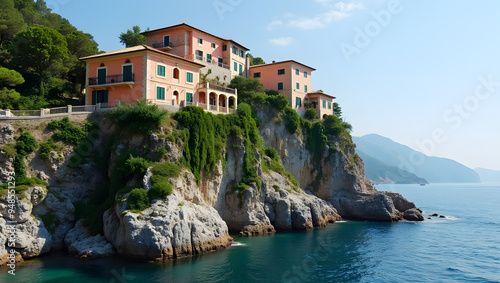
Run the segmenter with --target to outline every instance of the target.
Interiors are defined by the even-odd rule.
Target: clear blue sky
[[[56,12],[69,19],[77,28],[93,35],[103,51],[112,51],[124,47],[119,43],[118,35],[134,25],[154,29],[184,22],[216,35],[232,39],[251,49],[252,55],[262,57],[265,61],[293,59],[318,69],[312,75],[314,89],[320,89],[337,97],[337,101],[343,108],[344,116],[354,127],[353,136],[375,133],[385,136],[432,156],[452,158],[472,168],[481,167],[500,170],[500,16],[500,1],[490,0],[437,1],[433,0],[393,1],[388,0],[344,1],[317,0],[301,1],[280,0],[276,1],[246,0],[163,1],[101,0],[46,0],[47,4]]]

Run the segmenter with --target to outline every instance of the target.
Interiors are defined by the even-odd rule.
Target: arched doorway
[[[219,112],[227,113],[225,112],[227,112],[227,108],[225,107],[227,107],[226,102],[227,97],[225,95],[221,94],[220,96],[219,94],[218,104],[219,108]]]
[[[175,100],[176,101],[172,104],[175,105],[179,105],[180,97],[179,98],[179,93],[176,89],[173,93],[173,97]]]
[[[200,91],[199,94],[199,100],[198,102],[202,104],[206,104],[206,93],[202,91]]]
[[[215,110],[213,111],[217,110],[217,94],[213,92],[212,91],[209,95],[209,98],[210,110]]]

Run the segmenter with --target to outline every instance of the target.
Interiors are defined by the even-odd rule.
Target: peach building
[[[201,70],[204,73],[211,72],[209,78],[217,78],[223,84],[228,85],[234,76],[241,76],[248,77],[249,59],[247,59],[246,54],[249,49],[238,43],[230,39],[222,38],[183,23],[181,24],[159,29],[148,31],[142,33],[146,38],[146,45],[181,57],[197,63],[205,65]]]
[[[79,59],[87,63],[86,105],[95,105],[114,106],[121,103],[129,103],[142,99],[154,104],[178,107],[189,105],[197,105],[208,111],[219,113],[233,113],[237,107],[237,90],[225,87],[236,76],[250,77],[259,79],[267,90],[275,90],[287,96],[291,107],[301,114],[305,111],[305,102],[312,101],[322,117],[333,114],[333,96],[320,92],[312,92],[312,73],[315,69],[293,60],[250,66],[250,59],[246,56],[249,49],[232,40],[219,37],[183,23],[169,27],[143,32],[147,44],[91,56]],[[208,78],[217,80],[218,84],[200,82],[200,71],[204,74],[210,73]]]
[[[227,113],[232,112],[236,109],[237,101],[237,90],[199,82],[199,71],[205,65],[144,45],[140,45],[111,52],[93,55],[79,59],[86,62],[87,73],[86,98],[86,105],[93,105],[114,106],[121,103],[130,103],[142,99],[154,104],[178,107],[189,105],[197,105],[208,111]]]
[[[315,69],[293,60],[287,60],[289,61],[273,62],[268,64],[256,65],[250,67],[250,77],[259,79],[267,90],[276,90],[289,98],[290,106],[296,110],[301,114],[306,110],[304,104],[309,101],[316,101],[316,109],[320,112],[320,117],[333,114],[332,102],[335,97],[319,92],[312,92],[312,73]]]

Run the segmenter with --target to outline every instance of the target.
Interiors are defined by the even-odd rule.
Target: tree
[[[21,74],[14,70],[10,70],[6,68],[0,67],[0,87],[13,87],[20,84],[24,83],[25,81]]]
[[[70,69],[68,73],[68,80],[72,83],[73,87],[73,93],[82,93],[85,84],[86,63],[79,61],[79,58],[99,53],[98,44],[94,40],[92,35],[85,33],[81,31],[75,31],[65,36],[68,46],[69,57],[67,61],[68,66]]]
[[[334,102],[333,105],[333,111],[336,116],[340,118],[342,114],[342,109],[337,102]]]
[[[230,88],[238,89],[238,103],[246,103],[251,104],[252,100],[258,96],[262,94],[265,96],[263,84],[259,80],[255,78],[245,78],[241,76],[235,76],[231,81],[229,85]]]
[[[136,25],[132,27],[132,30],[128,29],[126,33],[121,33],[119,37],[121,43],[125,45],[127,47],[137,46],[138,45],[145,44],[145,36],[141,34],[141,30],[139,26]]]
[[[58,32],[45,26],[36,25],[27,28],[27,29],[18,33],[13,40],[13,48],[12,52],[14,56],[14,62],[18,65],[20,69],[28,70],[32,70],[38,75],[39,81],[39,95],[44,96],[44,83],[46,74],[50,69],[54,72],[66,70],[63,64],[64,60],[68,58],[68,51],[66,39]]]
[[[14,6],[13,0],[0,0],[0,49],[4,42],[12,39],[16,33],[25,28],[26,24],[25,23],[22,15]]]
[[[256,65],[266,64],[264,60],[260,57],[254,57],[249,53],[246,55],[251,58],[250,63],[251,66]]]
[[[5,109],[13,109],[16,102],[20,97],[19,93],[12,89],[6,87],[13,87],[20,84],[24,83],[24,79],[21,74],[13,70],[10,70],[6,68],[0,67],[0,108]]]

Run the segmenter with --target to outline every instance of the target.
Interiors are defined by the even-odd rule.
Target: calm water
[[[327,228],[308,232],[286,233],[267,237],[245,238],[235,238],[236,244],[228,250],[166,263],[133,263],[117,259],[82,261],[58,254],[49,255],[25,263],[18,267],[16,276],[7,275],[5,270],[0,270],[0,282],[214,282],[357,282],[500,282],[500,184],[433,184],[422,187],[417,185],[379,185],[378,190],[390,190],[401,193],[414,202],[427,214],[437,213],[447,215],[446,219],[435,218],[421,223],[402,222],[398,223],[376,223],[351,221],[336,223]]]

